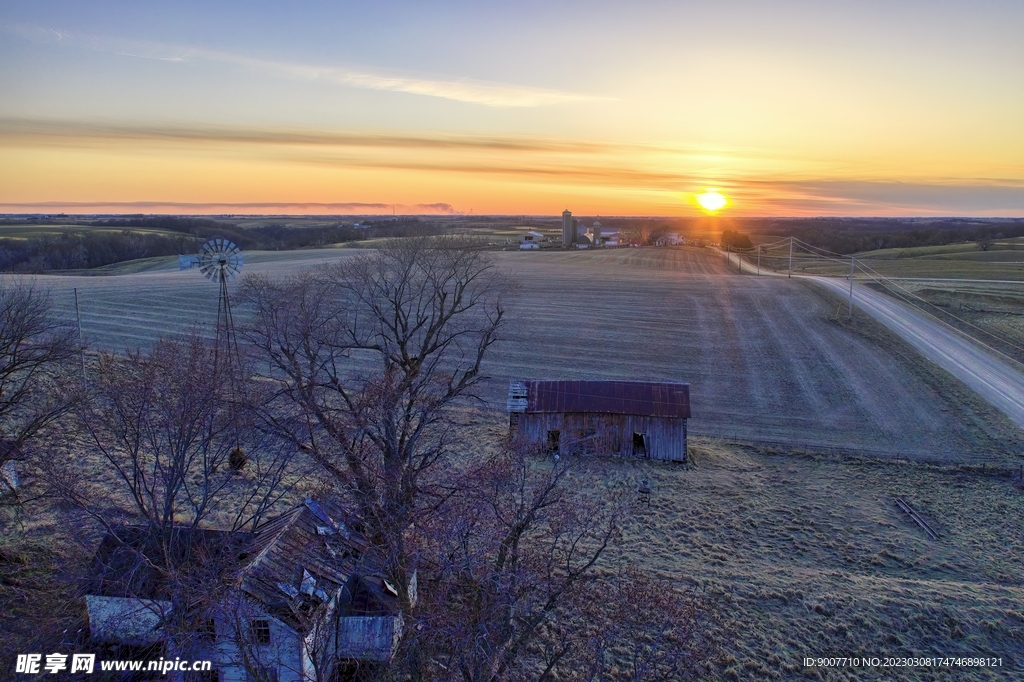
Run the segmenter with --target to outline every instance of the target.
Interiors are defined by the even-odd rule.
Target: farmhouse
[[[397,593],[376,568],[380,559],[358,531],[358,520],[339,507],[329,508],[310,499],[263,524],[253,533],[176,527],[170,531],[172,542],[161,545],[147,529],[128,527],[106,536],[97,551],[86,601],[92,643],[118,646],[120,654],[134,653],[148,659],[184,657],[213,662],[207,679],[230,682],[252,679],[252,670],[264,671],[266,679],[295,682],[329,678],[347,668],[391,661],[401,637],[403,624]],[[174,583],[157,568],[159,553],[169,546],[179,573]],[[174,630],[175,608],[188,608],[188,622],[204,624],[197,633]],[[410,596],[415,598],[415,575],[410,586]]]
[[[690,416],[689,385],[685,383],[670,383],[623,381],[533,381],[510,381],[507,407],[510,413],[510,434],[526,443],[557,454],[588,453],[631,455],[670,461],[687,461],[687,420]]]

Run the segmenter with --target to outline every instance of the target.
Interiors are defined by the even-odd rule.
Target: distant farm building
[[[540,242],[547,241],[547,237],[540,233],[535,231],[530,231],[519,236],[520,249],[526,250],[531,249],[540,249]]]
[[[576,241],[577,236],[576,229],[576,225],[577,221],[572,217],[571,211],[567,209],[562,213],[562,247],[571,247]]]
[[[687,457],[687,420],[690,416],[689,385],[684,383],[613,381],[540,381],[510,381],[508,400],[511,435],[529,444],[557,454],[589,453],[631,455],[660,460],[684,462]]]

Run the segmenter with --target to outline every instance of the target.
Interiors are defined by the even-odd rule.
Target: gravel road
[[[950,327],[864,286],[854,284],[854,304],[897,334],[925,356],[964,383],[1001,411],[1017,425],[1024,429],[1024,376],[1015,362],[999,357],[995,351],[982,347]],[[849,282],[825,277],[807,277],[844,297],[849,294]]]

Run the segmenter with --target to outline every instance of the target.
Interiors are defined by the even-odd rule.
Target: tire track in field
[[[994,447],[1009,451],[1024,447],[1016,430],[1008,431],[972,405],[960,405],[916,374],[918,365],[874,340],[828,321],[829,307],[809,283],[735,275],[716,257],[695,249],[624,249],[586,252],[495,253],[497,265],[518,275],[523,284],[522,296],[510,306],[507,339],[491,353],[483,370],[492,378],[480,384],[482,395],[498,413],[503,412],[509,378],[623,379],[689,381],[695,414],[689,428],[694,435],[721,436],[934,459],[955,455],[991,458]],[[41,284],[53,285],[56,304],[74,324],[73,287],[79,287],[86,337],[97,347],[116,350],[187,330],[191,323],[211,331],[216,317],[217,287],[194,272],[155,271],[133,275],[84,277],[64,276],[37,277]],[[278,276],[324,260],[322,251],[277,260],[266,253],[250,269]]]
[[[536,307],[525,301],[518,312],[520,333],[538,348],[557,348],[565,343],[559,331],[603,329],[595,344],[606,343],[618,350],[590,354],[601,362],[567,364],[537,355],[523,364],[515,354],[498,353],[491,376],[677,380],[690,382],[694,414],[690,433],[728,436],[899,456],[921,456],[930,459],[992,457],[1015,447],[1012,436],[1005,444],[992,436],[1003,427],[978,427],[993,417],[954,403],[915,373],[916,366],[865,336],[855,334],[828,319],[831,309],[806,283],[735,275],[716,259],[697,252],[684,258],[659,249],[644,249],[642,258],[634,251],[574,254],[547,253],[501,259],[503,264],[521,275],[537,290],[551,289],[560,292],[556,308]],[[564,295],[567,283],[589,293],[586,307]],[[495,382],[493,397],[503,407],[505,383]],[[647,258],[664,258],[660,267],[644,267]],[[674,339],[670,345],[650,336],[663,333]],[[642,350],[647,361],[636,359]]]

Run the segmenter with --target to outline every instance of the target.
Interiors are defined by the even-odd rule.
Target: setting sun
[[[700,194],[696,195],[696,199],[698,203],[703,209],[709,213],[714,213],[725,207],[728,202],[727,197],[718,191],[709,189]]]

